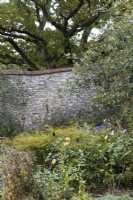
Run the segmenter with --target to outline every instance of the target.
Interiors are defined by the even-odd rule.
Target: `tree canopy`
[[[133,130],[133,56],[132,58],[133,50],[133,23],[132,19],[133,15],[132,8],[132,2],[128,4],[125,4],[123,16],[117,16],[113,22],[98,39],[97,41],[91,43],[90,49],[83,55],[82,62],[82,67],[78,64],[76,69],[82,81],[83,86],[89,86],[93,83],[96,89],[96,93],[93,97],[91,107],[95,123],[102,123],[103,119],[108,119],[114,123],[119,123],[125,128],[129,130]]]
[[[60,67],[73,66],[73,60],[71,55],[75,54],[80,57],[81,51],[86,51],[88,47],[87,39],[90,34],[91,30],[95,27],[102,27],[109,18],[110,14],[109,10],[110,10],[115,0],[101,0],[99,1],[95,0],[93,1],[87,0],[22,0],[12,0],[0,3],[1,8],[0,17],[0,39],[1,45],[0,58],[0,62],[5,65],[14,64],[25,67],[29,70],[36,70],[44,68],[48,69]],[[78,37],[78,34],[82,32],[81,37]],[[71,56],[65,56],[69,54]]]

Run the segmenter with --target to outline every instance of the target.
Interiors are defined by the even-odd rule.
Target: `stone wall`
[[[69,121],[82,116],[86,113],[89,104],[89,100],[92,93],[91,91],[84,90],[75,84],[75,75],[71,68],[66,68],[62,69],[58,69],[42,71],[30,72],[22,71],[0,71],[0,78],[1,86],[0,90],[1,94],[0,103],[0,111],[1,109],[0,118],[0,124],[4,124],[7,126],[12,123],[17,124],[21,127],[21,130],[25,130],[36,129],[46,124],[51,124],[58,125],[67,121]]]

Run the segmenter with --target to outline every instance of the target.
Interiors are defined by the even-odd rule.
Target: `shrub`
[[[84,87],[91,87],[92,85],[95,89],[95,93],[93,93],[92,98],[90,103],[90,107],[89,111],[92,117],[91,121],[96,124],[99,123],[103,123],[103,119],[109,119],[112,123],[116,124],[116,121],[119,121],[122,127],[127,129],[130,133],[133,129],[133,114],[133,100],[132,102],[133,96],[133,57],[132,59],[133,43],[132,37],[133,35],[133,23],[130,17],[132,4],[128,3],[125,6],[125,14],[122,18],[122,20],[117,18],[108,26],[102,35],[100,35],[97,41],[91,43],[89,50],[84,54],[80,64],[76,64],[75,71],[77,72],[79,79],[78,83]]]
[[[40,187],[42,192],[46,199],[57,200],[61,199],[63,200],[68,199],[72,199],[72,197],[76,194],[78,194],[77,198],[83,200],[86,195],[87,198],[87,194],[85,195],[85,182],[82,177],[83,177],[84,170],[82,170],[82,168],[85,164],[85,162],[84,155],[82,150],[75,151],[72,147],[68,146],[70,145],[70,138],[66,137],[64,141],[61,139],[57,139],[51,146],[51,151],[48,156],[46,160],[49,164],[41,170],[37,170],[35,177],[37,183]],[[57,147],[58,151],[57,153],[52,153],[56,150],[55,146]],[[59,145],[61,147],[58,149]]]
[[[11,144],[16,146],[17,148],[33,150],[39,158],[37,158],[36,164],[46,165],[44,166],[48,171],[52,172],[53,168],[56,175],[60,178],[60,175],[64,173],[61,172],[61,165],[65,172],[65,173],[71,171],[70,175],[68,176],[72,178],[74,175],[74,179],[70,181],[70,186],[73,181],[73,187],[78,190],[80,180],[82,179],[85,183],[88,189],[102,190],[104,188],[109,188],[111,189],[123,187],[132,187],[133,177],[133,159],[131,156],[133,153],[133,139],[131,135],[125,134],[123,130],[112,130],[103,126],[99,126],[95,128],[91,128],[86,126],[86,128],[81,127],[83,128],[80,130],[75,127],[56,129],[51,128],[47,130],[47,134],[41,132],[31,135],[22,135],[18,136],[13,140]],[[53,166],[51,163],[52,160],[57,163]],[[82,171],[84,173],[79,173]]]
[[[51,150],[51,144],[55,142],[58,138],[62,138],[62,139],[68,136],[69,135],[74,142],[82,140],[83,137],[84,139],[84,130],[80,130],[77,128],[78,126],[79,125],[75,124],[68,127],[63,126],[65,127],[56,128],[48,127],[44,128],[44,131],[36,131],[29,134],[28,133],[24,133],[20,134],[13,139],[11,143],[12,146],[14,146],[20,150],[30,150],[35,152],[37,158],[37,162],[38,164],[42,164],[48,155]],[[60,148],[59,145],[58,148]],[[58,151],[57,149],[56,151]]]
[[[3,168],[3,176],[2,180],[3,190],[3,200],[12,200],[10,199],[17,200],[21,200],[25,197],[30,195],[30,194],[34,196],[36,200],[38,199],[40,200],[42,199],[43,200],[43,198],[41,198],[41,195],[37,189],[37,188],[34,182],[33,173],[33,163],[30,155],[26,152],[19,152],[14,149],[7,149],[3,154],[2,166]]]

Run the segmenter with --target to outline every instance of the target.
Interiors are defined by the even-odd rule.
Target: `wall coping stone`
[[[0,75],[24,75],[31,76],[42,75],[49,74],[58,73],[72,71],[72,67],[68,67],[64,68],[60,68],[45,70],[31,71],[12,70],[0,70]]]

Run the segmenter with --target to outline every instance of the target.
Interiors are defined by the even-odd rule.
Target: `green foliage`
[[[131,156],[133,152],[133,140],[132,136],[127,135],[121,130],[113,130],[109,128],[104,128],[101,130],[97,130],[97,128],[91,128],[87,126],[81,130],[77,129],[76,127],[72,127],[59,129],[53,129],[51,128],[46,131],[37,133],[32,135],[20,135],[15,138],[10,144],[20,149],[28,149],[34,151],[37,157],[36,163],[40,164],[45,167],[45,171],[48,176],[49,181],[53,181],[51,180],[54,179],[54,188],[57,181],[60,185],[65,187],[65,182],[67,178],[67,185],[74,187],[74,190],[77,191],[80,185],[80,181],[83,180],[88,189],[102,190],[104,188],[109,188],[111,189],[123,187],[132,187],[133,173],[133,160]],[[55,165],[51,164],[52,160],[56,163]],[[62,191],[61,186],[60,189]]]
[[[97,200],[132,200],[132,197],[126,196],[128,195],[120,196],[108,195],[103,197],[97,198],[95,199]]]
[[[131,99],[131,101],[127,103],[124,105],[123,105],[122,109],[122,113],[125,120],[125,122],[127,126],[129,131],[132,132],[133,132],[133,99]]]
[[[26,65],[20,66],[19,66],[15,64],[11,64],[3,65],[5,64],[0,64],[0,70],[23,70],[23,71],[28,69]]]
[[[44,127],[44,131],[36,131],[29,134],[28,133],[24,133],[20,134],[17,136],[15,138],[12,142],[12,146],[14,146],[18,148],[19,149],[26,150],[24,149],[29,150],[29,149],[36,152],[37,157],[37,161],[38,163],[42,163],[47,156],[50,151],[51,145],[56,139],[61,138],[63,139],[69,135],[74,141],[81,140],[81,139],[83,136],[83,130],[78,130],[77,127],[78,125],[76,124],[68,127],[54,128],[48,126]]]
[[[32,196],[27,196],[29,197],[25,197],[21,200],[37,200]]]
[[[1,20],[0,25],[0,33],[1,51],[0,53],[1,57],[0,62],[4,65],[13,64],[20,66],[25,67],[29,70],[35,70],[45,68],[49,68],[69,66],[73,65],[73,59],[67,58],[66,53],[71,55],[74,53],[79,57],[81,50],[86,50],[86,46],[88,46],[87,39],[93,27],[103,27],[106,22],[110,17],[110,8],[116,3],[112,0],[104,1],[91,1],[83,0],[85,1],[55,0],[57,1],[50,0],[46,1],[26,0],[21,1],[19,0],[13,0],[11,1],[1,2],[1,11],[0,16]],[[82,37],[77,39],[78,34],[83,31]],[[124,3],[120,1],[117,5]],[[48,23],[51,28],[48,28]]]
[[[21,129],[21,125],[13,119],[12,115],[6,112],[2,113],[1,113],[3,117],[0,122],[1,122],[0,131],[1,136],[4,136],[12,138],[13,137],[19,133]]]
[[[42,199],[40,197],[40,195],[34,182],[33,175],[33,164],[31,156],[31,153],[30,155],[26,152],[19,152],[14,149],[10,149],[12,148],[8,149],[3,152],[2,165],[3,171],[2,169],[3,176],[2,178],[3,192],[2,196],[3,200],[12,200],[10,199],[17,200],[21,200],[25,197],[31,195],[33,195],[34,196],[36,200],[38,199]]]
[[[82,199],[85,195],[85,187],[86,189],[85,183],[81,175],[85,172],[81,170],[83,165],[84,167],[84,157],[81,150],[80,149],[77,153],[71,148],[66,148],[68,147],[64,145],[66,144],[69,145],[69,142],[65,142],[63,145],[63,141],[58,140],[52,145],[51,149],[51,152],[53,151],[52,150],[55,151],[55,146],[58,146],[60,142],[61,144],[61,148],[59,152],[54,155],[51,153],[50,152],[47,158],[46,157],[46,162],[49,162],[49,166],[43,170],[41,171],[37,171],[36,176],[35,174],[35,179],[40,187],[42,192],[46,199],[56,200],[61,199],[72,199],[72,198],[74,194],[78,194],[78,199]],[[56,162],[58,162],[56,167]],[[79,157],[78,161],[77,157]]]
[[[98,124],[102,123],[104,119],[109,119],[112,123],[117,124],[118,122],[126,129],[131,132],[133,131],[133,122],[132,118],[133,108],[133,74],[133,60],[132,56],[133,48],[133,39],[132,41],[133,33],[133,24],[131,19],[132,11],[132,2],[124,6],[123,9],[127,10],[124,14],[123,18],[119,18],[119,17],[112,21],[113,24],[109,24],[104,33],[99,37],[98,41],[92,43],[88,52],[83,55],[82,64],[82,68],[77,64],[76,70],[80,78],[80,84],[86,87],[93,85],[95,87],[96,91],[92,98],[90,107],[90,111],[92,115],[92,121]]]

